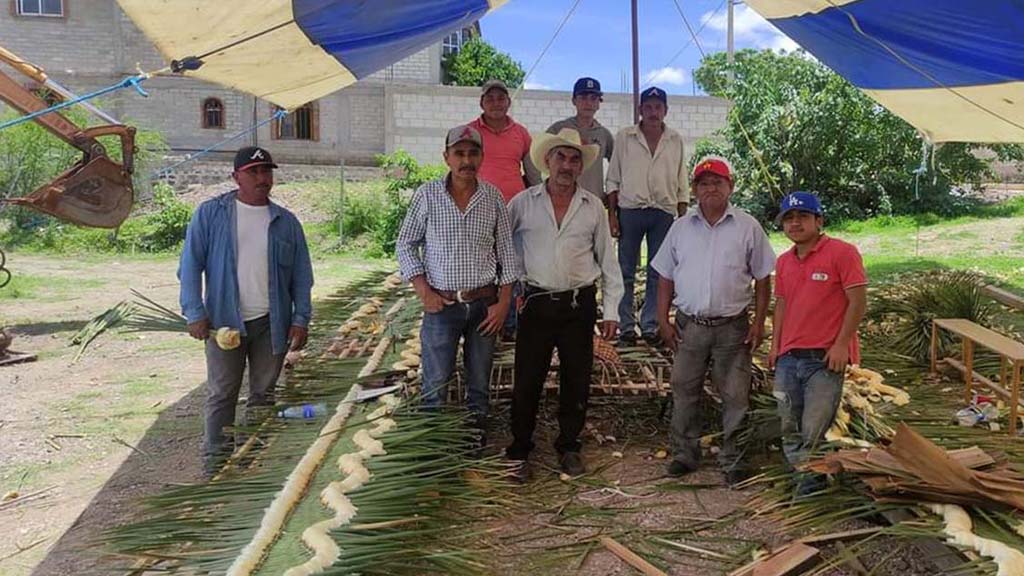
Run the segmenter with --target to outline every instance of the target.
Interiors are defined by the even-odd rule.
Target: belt
[[[823,359],[828,350],[821,348],[814,348],[812,349],[791,349],[787,350],[784,356],[788,355],[797,358],[810,359],[814,359],[818,360]]]
[[[439,295],[448,300],[463,303],[471,302],[482,299],[487,299],[496,298],[497,294],[497,285],[490,284],[476,288],[467,290],[448,291],[444,290],[435,290]]]
[[[596,294],[596,286],[592,284],[586,286],[570,290],[560,291],[554,291],[531,285],[526,285],[525,292],[525,296],[530,297],[547,297],[553,300],[559,300],[567,298],[573,298],[590,293]]]
[[[738,314],[731,316],[706,317],[689,315],[679,312],[686,320],[700,326],[713,327],[724,325],[742,318],[747,318],[748,314],[747,308]]]

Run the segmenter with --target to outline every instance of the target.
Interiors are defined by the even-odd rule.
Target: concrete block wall
[[[385,104],[391,118],[386,137],[387,153],[403,148],[421,162],[440,163],[444,135],[451,127],[471,121],[480,114],[478,88],[441,86],[387,85],[385,89]],[[687,154],[691,154],[697,140],[710,135],[724,126],[731,103],[726,100],[710,97],[670,96],[666,123],[681,134],[686,144]],[[575,113],[569,92],[525,90],[519,93],[510,111],[511,116],[532,132],[541,132],[554,122]],[[628,94],[606,94],[597,119],[614,133],[633,122],[632,97]]]

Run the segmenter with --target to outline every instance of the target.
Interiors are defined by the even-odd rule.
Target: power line
[[[560,33],[579,5],[582,0],[575,0],[575,1],[563,18],[551,37],[527,72],[519,86],[516,89],[511,99],[514,101],[525,85],[527,80],[531,75],[546,53]]]

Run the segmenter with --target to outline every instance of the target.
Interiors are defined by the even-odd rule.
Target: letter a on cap
[[[264,155],[262,150],[257,148],[253,153],[250,158],[252,160],[260,159],[260,160],[264,159]]]

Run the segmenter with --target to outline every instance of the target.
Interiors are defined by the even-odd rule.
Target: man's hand
[[[289,351],[296,351],[304,348],[307,342],[308,336],[308,329],[305,327],[292,325],[289,330],[288,338],[290,342]]]
[[[499,301],[487,307],[487,314],[484,320],[478,325],[478,332],[484,336],[489,336],[497,334],[502,327],[509,309],[508,303],[503,303]]]
[[[849,361],[849,349],[848,344],[841,344],[837,341],[828,350],[823,360],[827,365],[828,369],[837,373],[844,374],[847,365]]]
[[[620,237],[620,231],[618,215],[615,211],[609,211],[608,215],[609,221],[609,227],[610,235],[614,238]]]
[[[187,329],[190,336],[198,340],[207,340],[210,334],[210,322],[208,318],[204,318],[193,323],[187,324]]]
[[[756,351],[763,341],[764,337],[764,324],[757,322],[753,322],[750,326],[746,337],[743,342],[750,345],[750,349],[752,353]]]
[[[778,348],[773,344],[770,348],[769,352],[767,356],[767,366],[769,370],[774,369],[777,361],[778,355]]]
[[[601,323],[601,337],[606,340],[611,340],[615,337],[618,327],[618,321],[606,320]]]
[[[441,311],[446,306],[453,304],[453,301],[444,298],[429,286],[420,291],[416,291],[422,303],[424,311],[431,313],[436,313]]]
[[[678,340],[675,328],[667,318],[659,322],[659,333],[664,344],[667,347],[674,352],[676,351],[678,344]]]

